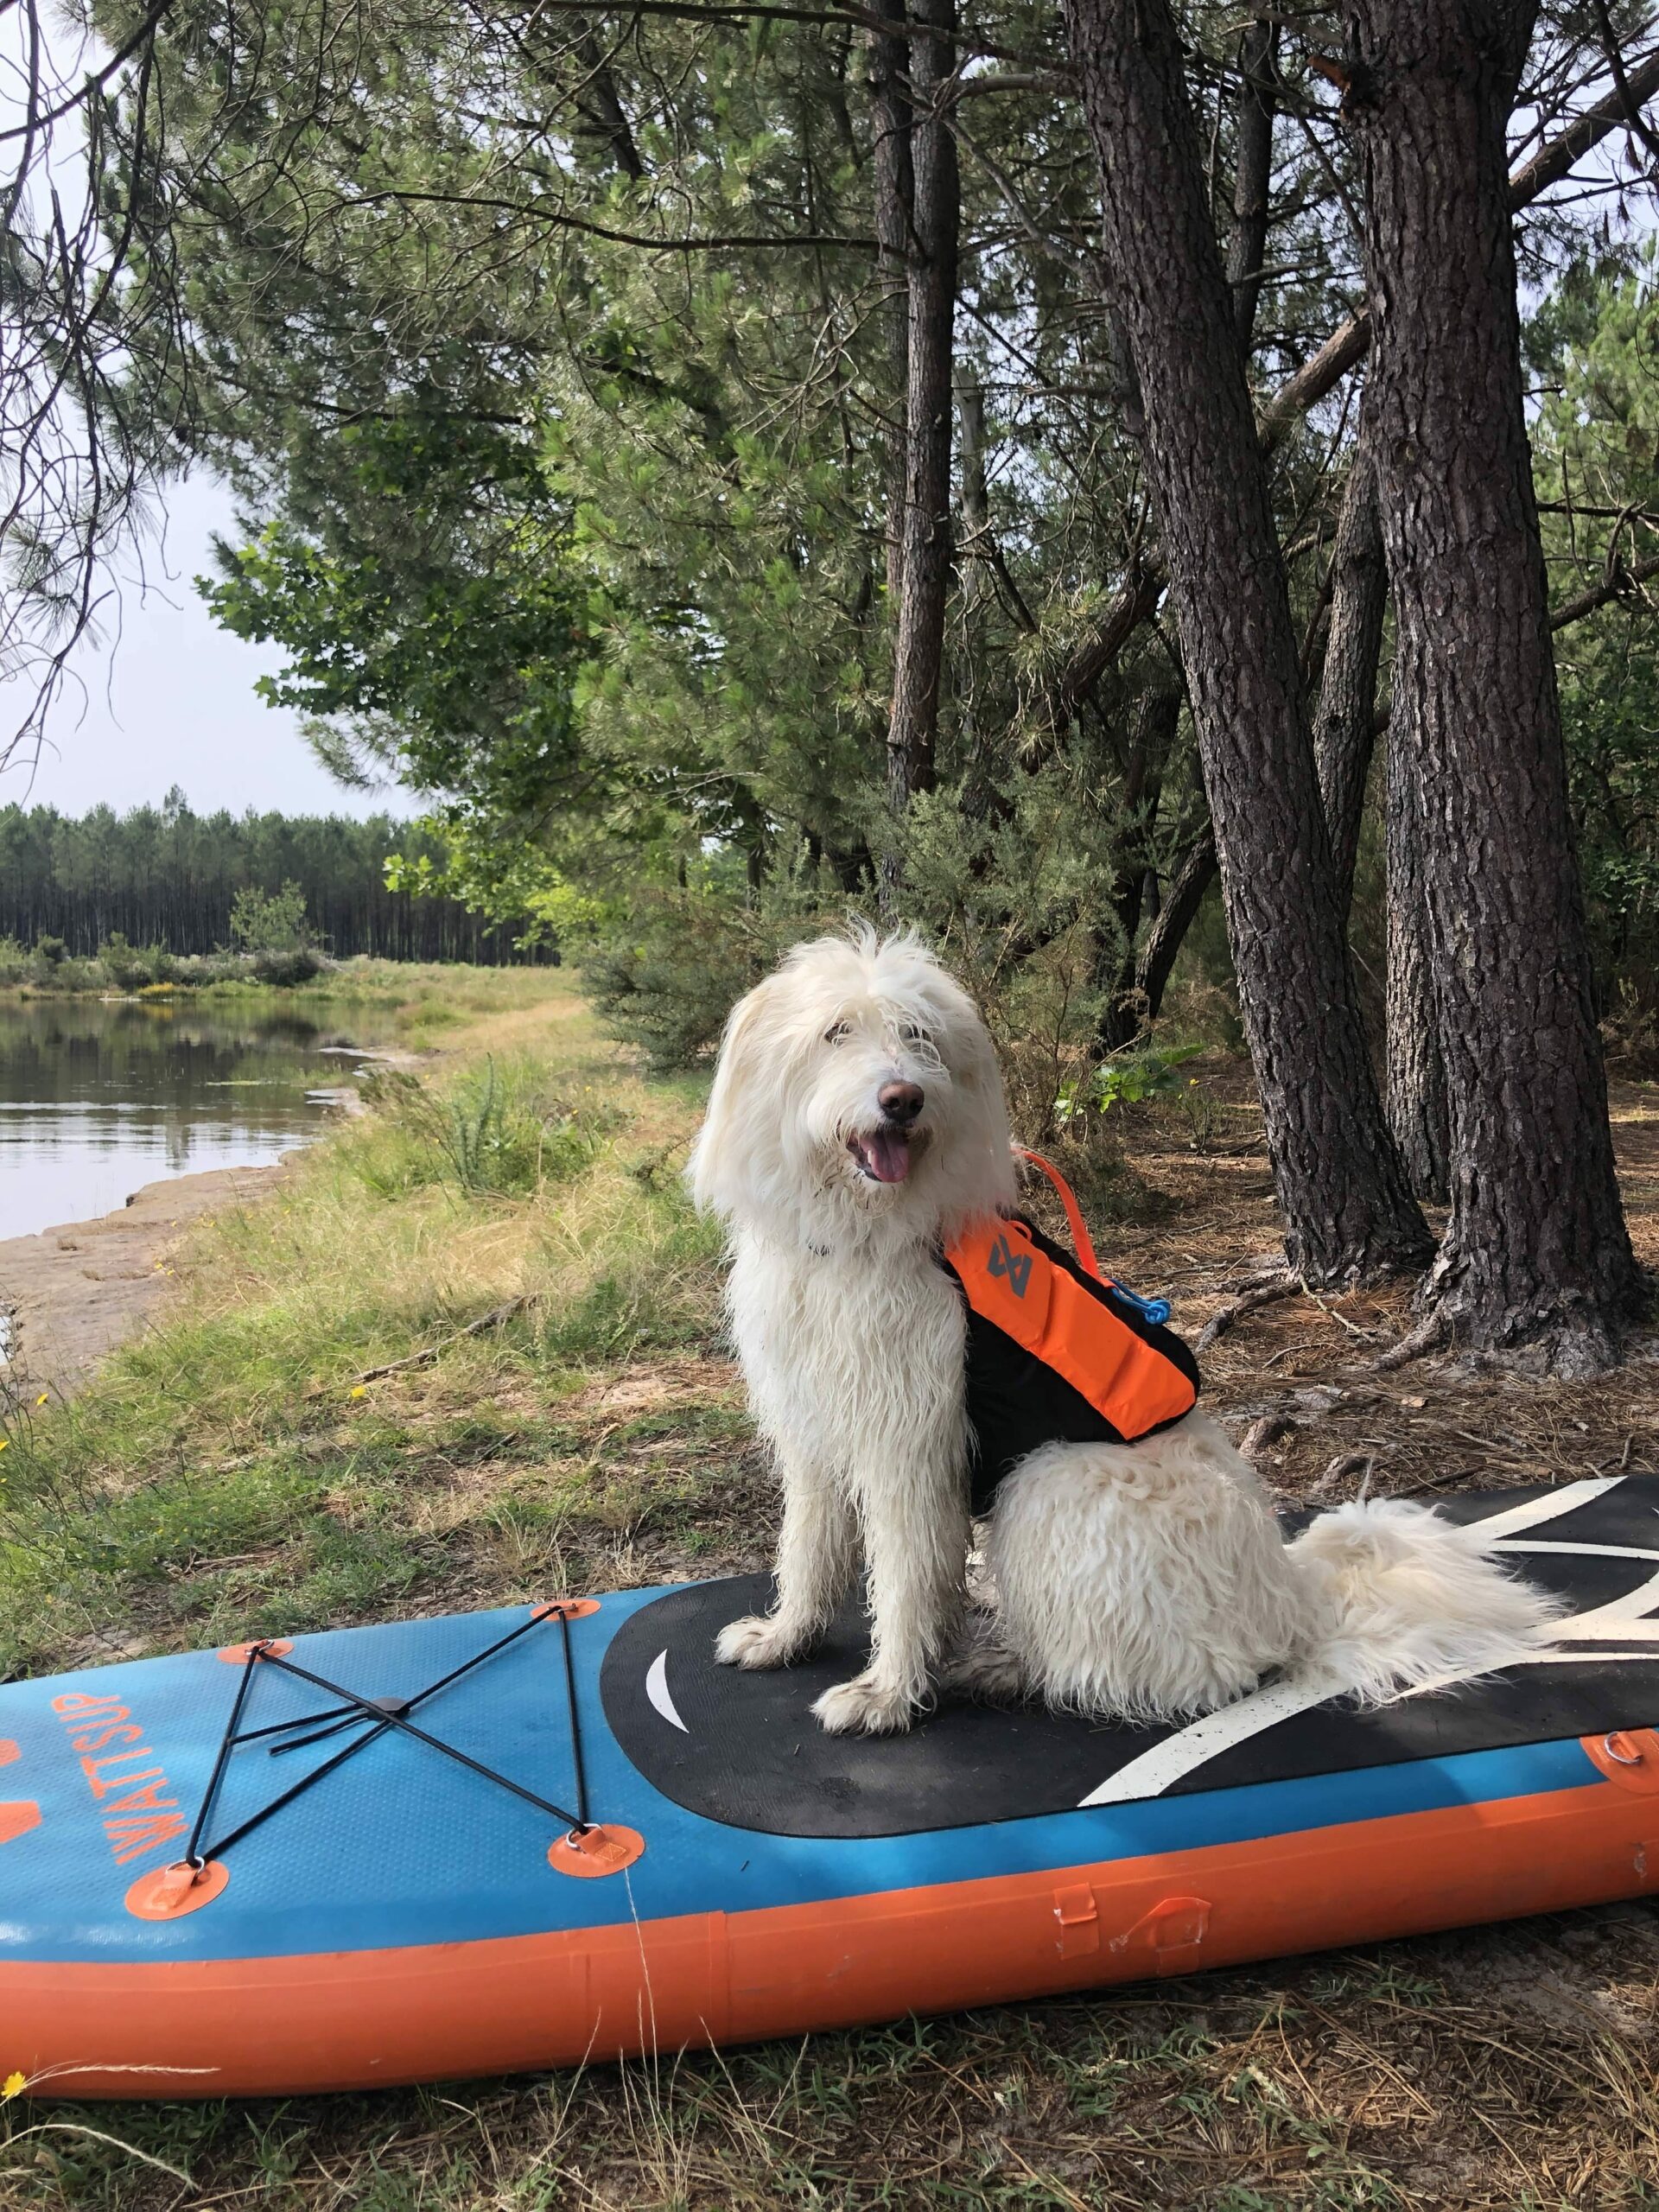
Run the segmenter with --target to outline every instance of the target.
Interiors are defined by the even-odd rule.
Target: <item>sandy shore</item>
[[[168,1293],[165,1256],[184,1228],[205,1213],[247,1202],[284,1173],[281,1164],[218,1169],[148,1184],[132,1195],[124,1208],[99,1217],[0,1242],[0,1348],[6,1352],[0,1384],[67,1395],[106,1355],[143,1326]]]

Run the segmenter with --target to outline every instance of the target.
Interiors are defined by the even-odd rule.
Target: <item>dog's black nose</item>
[[[883,1086],[878,1094],[878,1104],[889,1122],[901,1126],[909,1126],[920,1115],[925,1103],[925,1092],[920,1086],[911,1083],[896,1082]]]

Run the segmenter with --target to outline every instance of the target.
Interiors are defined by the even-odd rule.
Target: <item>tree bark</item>
[[[1387,600],[1387,583],[1369,418],[1363,413],[1338,524],[1330,616],[1319,702],[1313,718],[1314,745],[1321,798],[1332,851],[1339,911],[1345,918],[1350,908],[1368,775],[1374,745],[1376,682]]]
[[[1291,1264],[1312,1281],[1341,1282],[1423,1263],[1431,1246],[1386,1126],[1354,992],[1321,804],[1286,579],[1229,292],[1211,221],[1178,39],[1166,0],[1065,0],[1067,28],[1102,178],[1103,251],[1135,358],[1145,409],[1147,461],[1155,495],[1215,834],[1243,1020],[1254,1061]]]
[[[1446,1084],[1452,1218],[1424,1292],[1425,1323],[1487,1347],[1542,1338],[1557,1368],[1584,1370],[1607,1360],[1639,1288],[1617,1184],[1579,878],[1573,843],[1546,585],[1524,415],[1505,132],[1535,12],[1535,0],[1434,0],[1406,11],[1389,0],[1350,0],[1350,109],[1365,157],[1367,283],[1374,327],[1372,380],[1383,528],[1397,630],[1390,738],[1420,795],[1423,898]]]
[[[1125,771],[1122,802],[1125,827],[1122,855],[1116,871],[1111,897],[1115,929],[1100,965],[1112,970],[1097,1035],[1098,1048],[1108,1052],[1125,1048],[1141,1033],[1151,1017],[1140,986],[1136,944],[1149,884],[1156,893],[1156,872],[1148,865],[1147,833],[1156,813],[1165,765],[1178,727],[1182,696],[1177,688],[1154,685],[1139,700]]]
[[[1450,1147],[1446,1076],[1429,943],[1425,918],[1421,794],[1405,748],[1391,741],[1386,763],[1385,804],[1387,967],[1386,978],[1386,1100],[1389,1122],[1414,1192],[1421,1200],[1443,1205],[1449,1197]]]
[[[959,191],[956,143],[948,117],[949,84],[955,69],[955,0],[914,0],[910,46],[913,196],[908,268],[908,359],[905,487],[901,531],[902,588],[894,651],[893,691],[887,751],[889,805],[901,822],[912,797],[933,786],[945,614],[952,567],[950,482],[954,320],[957,276]],[[887,869],[890,883],[900,871],[897,854]]]
[[[1170,883],[1168,893],[1143,942],[1136,965],[1136,990],[1146,1022],[1156,1019],[1179,952],[1217,871],[1218,862],[1213,834],[1207,827],[1198,842],[1190,849]]]
[[[902,598],[902,538],[906,464],[906,416],[908,381],[908,264],[913,194],[910,105],[906,87],[908,67],[904,0],[889,0],[876,10],[893,24],[892,35],[873,32],[869,39],[871,121],[873,141],[873,215],[892,419],[886,433],[885,506],[886,569],[890,621],[895,622]]]
[[[1274,17],[1257,17],[1244,29],[1240,49],[1241,85],[1236,124],[1232,230],[1226,270],[1241,352],[1249,357],[1268,225],[1274,121],[1276,108],[1278,24]]]

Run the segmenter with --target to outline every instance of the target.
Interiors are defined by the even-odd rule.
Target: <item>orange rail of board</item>
[[[79,2098],[286,2094],[527,2069],[862,2024],[915,2012],[947,2011],[1614,1899],[1659,1889],[1659,1802],[1610,1775],[1582,1787],[1168,1854],[724,1915],[715,1913],[473,1943],[217,1962],[0,1964],[6,2063],[38,2080],[37,2092]]]

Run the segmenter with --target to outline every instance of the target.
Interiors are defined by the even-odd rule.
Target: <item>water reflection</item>
[[[365,1010],[346,1009],[340,1027],[326,1027],[284,1011],[244,1013],[190,1004],[71,1000],[0,1001],[0,1239],[112,1211],[142,1184],[171,1175],[270,1161],[315,1129],[327,1103],[324,1087],[351,1082],[355,1056],[341,1047],[385,1042],[390,1032]]]

